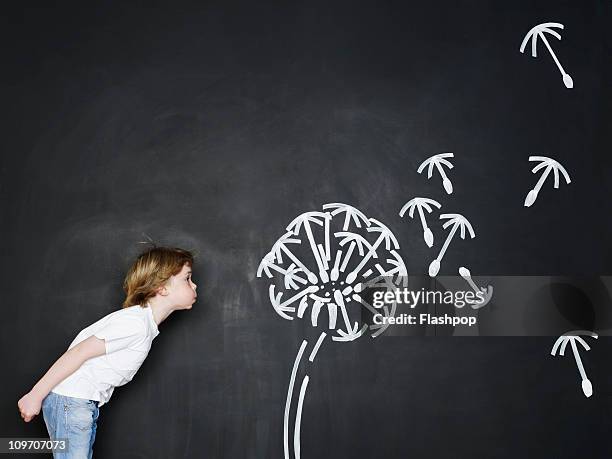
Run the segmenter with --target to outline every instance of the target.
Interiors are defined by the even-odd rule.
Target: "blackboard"
[[[439,275],[456,276],[458,266],[467,265],[475,277],[505,279],[510,286],[515,275],[543,279],[578,292],[568,304],[557,304],[548,294],[493,304],[480,310],[481,329],[477,336],[455,336],[452,329],[406,336],[391,333],[347,343],[325,342],[313,366],[302,412],[301,446],[302,458],[608,457],[612,451],[609,438],[612,391],[609,301],[612,270],[610,158],[610,2],[269,2],[235,2],[143,5],[114,2],[12,7],[4,13],[2,156],[0,162],[3,318],[0,336],[4,371],[0,412],[0,437],[46,437],[43,418],[24,424],[15,404],[64,350],[79,330],[122,305],[122,276],[148,236],[160,244],[195,250],[198,299],[192,311],[173,314],[162,326],[148,358],[132,382],[118,389],[101,412],[94,451],[99,458],[283,458],[283,418],[289,378],[300,343],[313,332],[305,321],[284,321],[271,307],[266,279],[256,277],[259,263],[293,218],[329,203],[347,203],[392,228],[409,276],[425,279],[433,251],[426,246],[417,220],[399,216],[399,209],[415,195],[438,199],[446,210],[466,215],[477,233],[473,240],[458,240],[446,253]],[[601,335],[583,359],[594,388],[593,397],[585,398],[572,357],[551,357],[554,340],[565,331],[587,327]],[[569,90],[544,46],[536,59],[518,50],[524,36],[535,24],[562,22],[562,40],[548,38],[575,87]],[[569,171],[572,181],[554,189],[549,178],[532,207],[524,207],[525,195],[535,184],[530,155],[553,157]],[[453,152],[453,195],[446,194],[437,175],[430,179],[416,171],[422,161],[441,152]],[[436,239],[446,234],[432,215]]]

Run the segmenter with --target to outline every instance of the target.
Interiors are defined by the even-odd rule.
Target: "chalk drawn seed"
[[[439,219],[447,220],[443,225],[443,230],[452,225],[451,230],[446,239],[437,257],[431,262],[428,270],[430,277],[435,277],[438,273],[440,268],[440,264],[453,237],[458,229],[460,230],[460,238],[465,239],[467,228],[470,238],[474,238],[475,234],[470,222],[463,216],[459,214],[442,214]]]
[[[311,284],[318,284],[318,277],[304,265],[301,260],[294,255],[289,248],[289,244],[301,244],[301,240],[293,237],[293,233],[290,231],[283,235],[274,243],[271,251],[278,263],[283,263],[283,253],[294,262],[306,275]],[[261,277],[258,272],[258,277]]]
[[[471,276],[470,270],[464,267],[459,267],[459,273],[462,278],[466,280],[475,293],[482,292],[483,296],[483,300],[466,301],[470,304],[473,309],[479,309],[487,305],[490,301],[492,297],[493,293],[493,288],[490,284],[486,287],[478,287],[473,280]]]
[[[431,248],[433,246],[434,238],[432,231],[428,226],[424,214],[424,210],[428,213],[432,212],[434,207],[441,209],[441,204],[434,200],[429,198],[416,197],[407,202],[401,209],[399,213],[400,217],[404,217],[405,212],[408,211],[409,218],[413,218],[415,209],[417,209],[419,214],[422,227],[424,240],[427,246]]]
[[[451,158],[455,156],[451,151],[447,153],[442,153],[434,155],[430,157],[421,163],[417,170],[420,175],[427,166],[428,179],[431,179],[433,173],[433,169],[435,166],[443,180],[443,186],[448,195],[453,193],[453,184],[447,176],[443,168],[445,166],[451,169],[455,166],[446,158]]]
[[[576,342],[582,345],[587,352],[590,348],[586,342],[578,335],[587,335],[597,340],[598,336],[595,332],[581,330],[577,330],[568,332],[560,336],[555,342],[551,351],[551,355],[555,356],[559,350],[559,355],[564,356],[565,349],[568,343],[570,343],[582,382],[581,384],[584,395],[588,398],[593,394],[593,389],[591,381],[587,377],[577,346]]]
[[[313,211],[304,213],[297,217],[288,225],[286,229],[296,235],[299,235],[301,228],[305,230],[311,249],[319,270],[319,276],[322,282],[329,282],[329,277],[320,252],[314,239],[311,223],[324,226],[324,220],[332,217],[329,213]]]
[[[560,181],[559,176],[559,171],[563,176],[566,184],[570,184],[571,180],[569,175],[565,168],[558,162],[552,158],[541,156],[530,156],[528,161],[535,161],[541,163],[532,168],[532,173],[536,173],[541,169],[545,168],[539,179],[533,189],[529,191],[525,199],[524,204],[525,207],[530,207],[535,202],[544,183],[550,172],[552,171],[554,176],[554,188],[558,190]]]
[[[295,263],[291,263],[286,269],[279,266],[276,262],[274,254],[269,253],[262,259],[257,272],[257,276],[261,277],[262,270],[266,274],[268,278],[273,278],[272,270],[273,270],[283,275],[284,284],[286,289],[300,289],[297,283],[306,284],[308,281],[297,274],[303,270],[301,268],[297,267]]]
[[[356,233],[344,231],[334,233],[335,237],[340,238],[339,245],[342,247],[349,244],[345,257],[339,269],[335,271],[333,269],[331,276],[333,280],[338,278],[340,272],[344,273],[353,253],[355,247],[357,247],[359,255],[363,257],[365,253],[376,253],[376,248],[371,244],[361,235]],[[348,283],[352,283],[354,279],[350,281],[348,276],[346,280]]]
[[[323,205],[322,208],[326,210],[333,209],[330,213],[334,216],[344,213],[345,215],[344,223],[343,227],[343,231],[347,231],[349,228],[351,220],[357,228],[361,228],[362,224],[367,227],[370,223],[367,217],[359,210],[352,206],[342,203],[329,203]]]
[[[359,263],[356,268],[349,273],[346,278],[347,283],[353,283],[364,266],[372,257],[376,258],[377,254],[376,251],[381,243],[385,241],[385,248],[389,251],[392,247],[399,250],[399,243],[389,228],[376,219],[370,218],[371,226],[367,228],[367,232],[376,232],[380,233],[375,243],[371,245],[371,249],[366,254]]]
[[[537,56],[537,43],[538,37],[544,43],[557,66],[562,76],[563,82],[566,88],[571,89],[573,88],[573,80],[571,76],[567,74],[558,59],[551,47],[545,35],[549,34],[561,41],[561,35],[557,32],[553,30],[555,28],[564,29],[563,24],[551,22],[547,22],[535,26],[527,33],[523,40],[519,49],[521,53],[524,53],[528,41],[531,40],[531,54],[535,59]]]

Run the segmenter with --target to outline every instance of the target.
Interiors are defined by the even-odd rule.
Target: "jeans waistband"
[[[57,393],[52,391],[50,392],[49,392],[48,396],[56,397],[69,399],[84,400],[88,400],[86,401],[91,402],[97,407],[98,407],[100,402],[96,400],[79,397],[74,397]]]

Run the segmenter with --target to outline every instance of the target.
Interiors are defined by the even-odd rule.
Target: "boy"
[[[115,387],[123,385],[131,380],[148,354],[152,341],[159,333],[157,326],[175,310],[190,309],[197,298],[196,285],[191,279],[192,253],[178,248],[154,247],[140,255],[129,269],[123,284],[126,296],[122,309],[111,313],[81,331],[63,354],[29,392],[17,402],[23,421],[28,422],[42,410],[45,423],[51,439],[68,439],[68,452],[54,457],[81,459],[92,457],[99,407],[109,400]]]

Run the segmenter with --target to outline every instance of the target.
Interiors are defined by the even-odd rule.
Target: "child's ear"
[[[165,286],[161,286],[156,289],[156,293],[162,296],[167,296],[169,293],[166,287]]]

